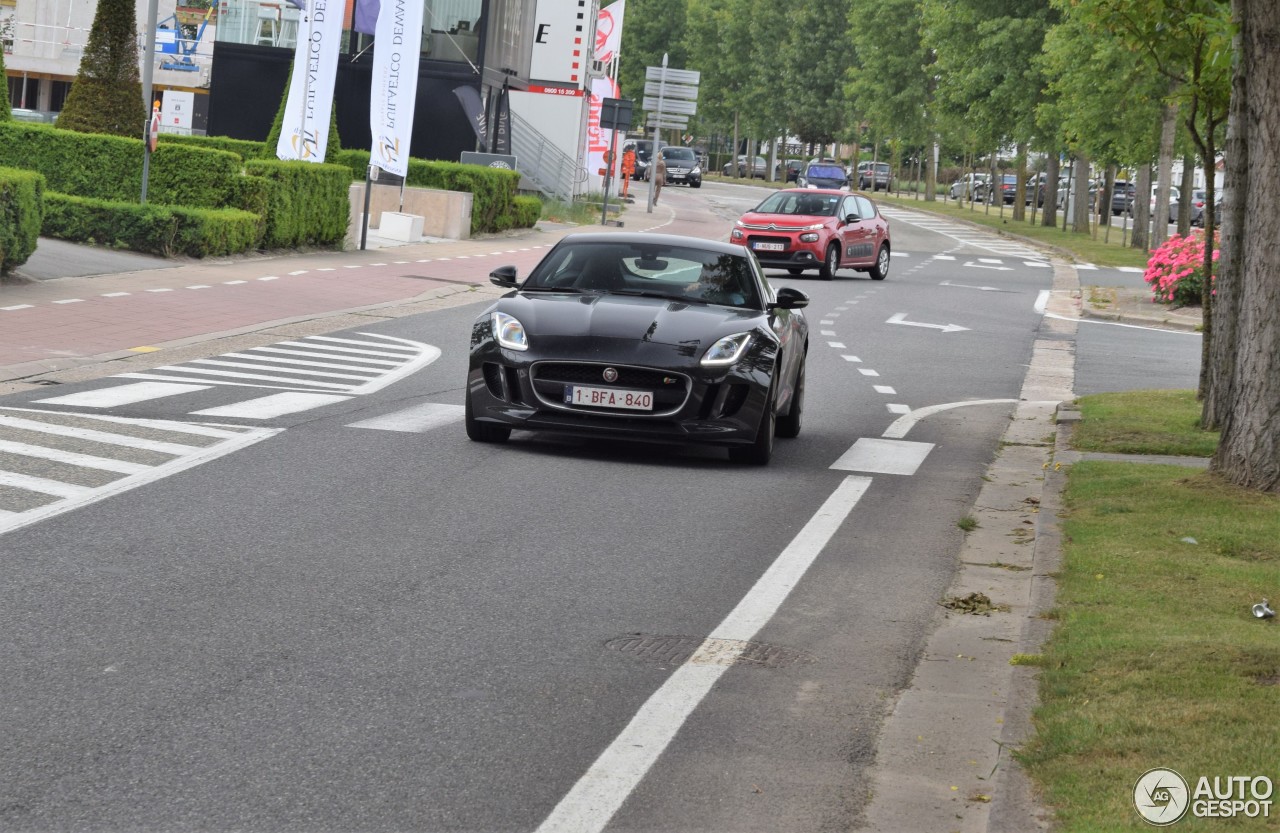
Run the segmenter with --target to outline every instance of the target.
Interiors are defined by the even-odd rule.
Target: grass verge
[[[1280,620],[1254,620],[1249,608],[1263,597],[1280,599],[1280,497],[1239,490],[1214,476],[1181,467],[1085,461],[1071,466],[1065,495],[1064,550],[1054,617],[1059,625],[1034,664],[1040,667],[1040,704],[1034,716],[1036,735],[1019,756],[1041,785],[1063,832],[1147,830],[1133,805],[1133,787],[1144,771],[1158,766],[1178,771],[1194,787],[1201,776],[1277,776],[1275,751],[1280,740]],[[1160,412],[1168,391],[1086,397],[1083,423],[1139,424],[1135,414]],[[1187,830],[1280,829],[1280,813],[1273,807],[1270,819],[1184,817],[1176,827]],[[1145,453],[1166,453],[1168,433],[1200,433],[1191,420],[1174,417],[1181,429],[1153,429],[1154,444],[1144,445],[1139,430],[1126,447]]]
[[[982,204],[974,205],[939,199],[931,203],[907,196],[897,197],[877,192],[874,196],[878,202],[904,208],[912,208],[960,220],[1036,241],[1068,253],[1078,261],[1104,266],[1146,267],[1148,259],[1146,252],[1121,245],[1121,228],[1110,229],[1109,240],[1106,226],[1097,228],[1095,234],[1079,234],[1062,230],[1060,212],[1058,226],[1049,228],[1039,225],[1043,215],[1037,211],[1035,225],[1030,223],[1031,214],[1028,209],[1026,221],[1015,221],[1012,217],[1012,207],[1005,206],[1002,215],[999,206],[991,206],[990,211]]]
[[[1209,457],[1215,452],[1219,433],[1198,428],[1202,407],[1191,390],[1146,390],[1085,396],[1078,399],[1083,420],[1077,424],[1072,434],[1072,444],[1077,450],[1120,453]]]

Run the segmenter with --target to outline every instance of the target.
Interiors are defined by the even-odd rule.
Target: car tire
[[[505,426],[489,423],[479,422],[474,418],[472,400],[469,394],[466,399],[464,415],[464,422],[467,435],[471,441],[483,443],[504,443],[509,439],[512,429]]]
[[[869,271],[870,277],[876,281],[882,281],[888,276],[891,260],[889,247],[886,245],[882,245],[878,253],[876,263]]]
[[[690,185],[691,188],[700,188],[702,183],[701,184],[701,180],[696,182],[691,182]]]
[[[729,449],[729,459],[734,462],[763,466],[769,464],[773,451],[774,439],[777,428],[777,421],[775,407],[776,379],[771,384],[766,399],[766,403],[755,438],[751,445]]]
[[[802,358],[798,372],[791,404],[788,413],[776,418],[775,432],[778,437],[788,439],[797,437],[801,430],[804,399],[806,359]]]
[[[832,280],[839,267],[839,248],[834,244],[830,244],[826,250],[822,264],[819,268],[819,277],[823,280]]]

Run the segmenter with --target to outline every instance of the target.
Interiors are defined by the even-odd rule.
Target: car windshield
[[[833,194],[823,194],[801,191],[781,191],[767,197],[754,211],[760,213],[786,215],[821,216],[834,216],[841,197]]]
[[[525,292],[552,291],[665,298],[674,301],[762,309],[756,281],[747,254],[728,254],[696,247],[644,242],[565,242],[556,247],[533,271],[521,288]]]
[[[679,147],[670,147],[662,149],[662,155],[665,160],[669,160],[689,162],[693,162],[695,158],[693,150],[689,148]]]
[[[807,171],[808,178],[831,179],[836,179],[841,180],[845,179],[844,171],[840,167],[833,165],[810,165]]]

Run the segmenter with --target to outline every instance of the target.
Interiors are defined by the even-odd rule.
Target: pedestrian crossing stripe
[[[0,490],[6,503],[0,503],[0,535],[74,509],[80,508],[210,461],[273,436],[284,429],[193,423],[17,408],[0,408],[0,453],[8,457],[6,470],[0,470]],[[72,473],[57,479],[47,469],[50,462]],[[101,485],[85,485],[85,480],[101,482]]]

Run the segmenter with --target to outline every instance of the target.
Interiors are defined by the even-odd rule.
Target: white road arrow
[[[983,291],[1012,292],[1011,290],[988,286],[975,286],[959,284],[948,281],[944,281],[939,284],[942,286],[949,286],[959,288],[969,288]]]
[[[1009,267],[1005,266],[984,264],[969,261],[964,263],[964,266],[970,267],[996,270],[1001,271],[1012,271],[1013,267]]]
[[[943,332],[950,332],[965,331],[969,328],[953,324],[946,324],[946,325],[907,321],[906,319],[906,313],[897,313],[887,320],[886,323],[937,329]]]

